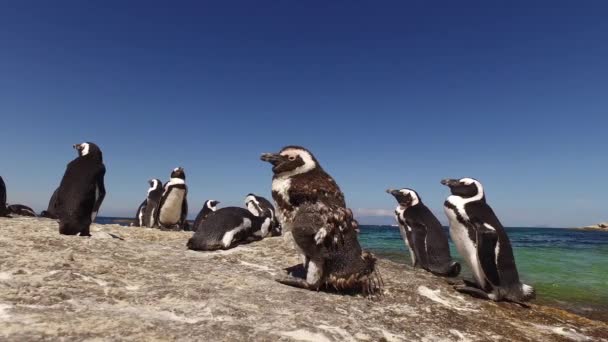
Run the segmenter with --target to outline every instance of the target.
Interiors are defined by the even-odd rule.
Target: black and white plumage
[[[169,180],[164,186],[164,190],[160,202],[159,208],[156,215],[156,221],[161,229],[170,230],[188,230],[186,218],[188,212],[187,195],[188,189],[185,181],[186,177],[183,167],[177,167],[172,172]]]
[[[277,214],[286,238],[292,237],[298,251],[304,258],[303,266],[306,272],[305,278],[287,274],[276,280],[285,284],[317,291],[320,287],[332,287],[339,291],[356,291],[372,294],[380,289],[375,270],[375,256],[361,250],[357,237],[358,225],[350,209],[346,208],[343,194],[333,178],[325,172],[311,152],[300,146],[287,146],[278,153],[267,153],[262,155],[261,159],[273,165],[272,195],[277,207]]]
[[[56,219],[58,218],[57,211],[57,198],[59,190],[59,188],[57,188],[53,193],[49,201],[48,205],[47,210],[45,210],[40,213],[40,217],[50,218],[52,219]]]
[[[102,152],[96,144],[89,142],[73,145],[78,152],[78,157],[68,164],[57,193],[57,213],[59,220],[59,230],[61,234],[72,235],[90,236],[90,224],[94,221],[102,203],[106,193],[104,182],[104,178],[106,169],[103,163]]]
[[[218,210],[204,220],[202,220],[195,233],[188,241],[187,247],[192,250],[196,250],[207,251],[232,248],[243,242],[248,241],[258,240],[266,236],[271,222],[270,217],[259,217],[254,215],[244,208],[234,207],[226,207]]]
[[[251,193],[246,196],[245,201],[245,205],[249,211],[253,214],[257,216],[265,216],[271,218],[271,223],[270,232],[271,236],[281,236],[281,227],[279,222],[275,213],[275,209],[271,202],[265,198]]]
[[[506,300],[516,302],[526,301],[534,298],[535,294],[533,287],[520,282],[510,241],[502,225],[492,209],[487,203],[483,186],[479,181],[471,178],[464,178],[460,179],[446,179],[441,182],[450,188],[451,194],[444,203],[444,209],[450,224],[450,234],[459,253],[471,268],[476,284],[471,284],[455,287],[459,291],[483,298],[491,299],[495,301]]]
[[[221,202],[214,200],[206,200],[203,205],[203,206],[196,217],[192,226],[192,231],[196,232],[202,223],[208,216],[212,214],[217,210],[217,205]]]
[[[9,213],[22,216],[35,217],[37,216],[34,210],[31,208],[27,206],[20,204],[14,204],[8,206]]]
[[[409,249],[412,260],[413,267],[419,267],[438,275],[453,277],[458,275],[461,269],[460,264],[452,260],[449,249],[448,240],[439,221],[426,205],[425,206],[417,192],[411,189],[404,188],[397,190],[390,189],[386,192],[393,195],[399,204],[395,210],[395,214],[400,230],[401,236]]]
[[[156,226],[156,220],[155,222],[156,215],[164,189],[163,190],[162,182],[158,179],[150,179],[148,182],[150,186],[147,192],[147,196],[146,197],[139,207],[136,214],[135,222],[135,226],[143,227],[147,227],[151,228]]]
[[[0,217],[8,216],[9,212],[7,206],[6,200],[7,200],[6,186],[2,177],[0,175]]]

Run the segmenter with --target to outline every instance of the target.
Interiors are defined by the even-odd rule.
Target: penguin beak
[[[260,158],[263,161],[265,161],[270,163],[274,165],[278,164],[280,162],[285,158],[279,154],[275,153],[263,153]]]
[[[460,181],[456,179],[443,179],[441,182],[441,184],[446,186],[451,187],[460,185]]]
[[[399,193],[399,191],[394,189],[387,189],[386,192],[387,193],[392,195],[395,196]]]

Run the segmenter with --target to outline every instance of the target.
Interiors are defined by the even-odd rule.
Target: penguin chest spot
[[[173,188],[169,193],[166,198],[162,208],[161,208],[159,217],[161,222],[167,224],[172,224],[176,223],[180,220],[182,212],[182,205],[185,193],[185,189]]]

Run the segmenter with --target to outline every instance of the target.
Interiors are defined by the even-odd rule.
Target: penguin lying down
[[[202,221],[195,233],[189,240],[187,244],[188,249],[200,251],[209,251],[233,248],[240,244],[263,239],[268,235],[272,217],[256,216],[246,209],[237,207],[226,207],[218,210]]]

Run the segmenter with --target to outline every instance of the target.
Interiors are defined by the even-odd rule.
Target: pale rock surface
[[[529,310],[513,304],[488,302],[459,295],[443,280],[420,270],[383,260],[378,263],[385,282],[384,296],[378,300],[297,289],[279,284],[272,279],[282,268],[296,264],[299,259],[281,238],[271,238],[227,251],[197,252],[187,250],[185,245],[192,232],[173,232],[113,225],[92,225],[93,238],[58,235],[58,224],[54,220],[18,217],[10,219],[0,217],[0,341],[70,340],[89,341],[121,340],[162,341],[166,340],[235,341],[257,340],[266,341],[608,341],[608,326],[561,310],[534,305]]]

